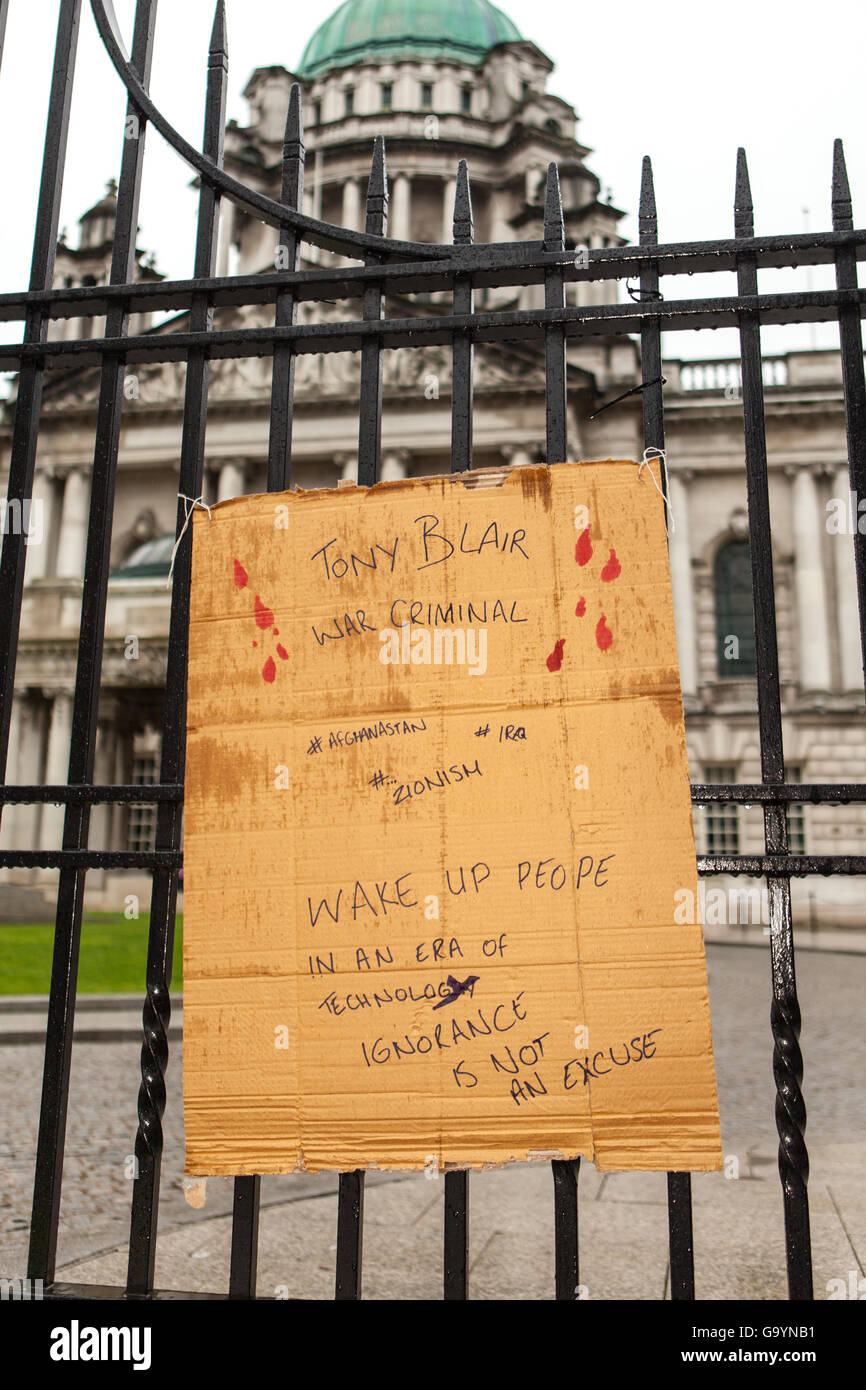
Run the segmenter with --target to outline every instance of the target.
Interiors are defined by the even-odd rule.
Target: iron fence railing
[[[223,171],[227,78],[224,3],[218,2],[209,55],[203,142],[197,151],[178,134],[148,97],[157,0],[137,0],[131,55],[126,55],[109,0],[90,0],[99,33],[125,88],[137,138],[124,140],[109,284],[77,289],[53,287],[53,272],[82,0],[61,0],[28,291],[0,295],[0,320],[23,323],[23,341],[0,344],[0,370],[18,372],[7,497],[22,507],[32,495],[45,372],[96,364],[100,375],[70,754],[67,785],[0,787],[0,805],[55,801],[66,806],[62,842],[54,851],[0,851],[0,866],[60,869],[28,1271],[50,1297],[86,1296],[88,1287],[55,1281],[55,1267],[85,877],[88,869],[146,868],[153,876],[126,1294],[155,1299],[154,1278],[176,900],[181,851],[191,539],[181,498],[201,495],[210,360],[264,355],[272,359],[267,488],[279,492],[291,484],[294,363],[299,353],[360,352],[358,482],[375,483],[380,463],[383,349],[448,344],[453,354],[451,470],[472,466],[473,347],[498,340],[543,342],[546,376],[546,461],[566,460],[566,341],[597,335],[640,335],[644,447],[665,450],[661,333],[721,326],[738,327],[750,537],[754,602],[762,781],[750,786],[694,786],[693,802],[756,803],[764,810],[764,854],[699,857],[699,872],[766,876],[769,886],[773,1056],[790,1298],[811,1299],[812,1280],[802,1068],[790,896],[792,874],[866,874],[866,856],[790,854],[785,807],[793,801],[835,805],[866,801],[866,784],[791,785],[785,783],[764,412],[763,324],[838,321],[851,489],[866,497],[866,392],[861,327],[866,295],[857,285],[857,262],[866,258],[866,230],[855,230],[841,141],[836,144],[832,176],[832,231],[755,238],[745,153],[737,159],[733,238],[707,242],[660,244],[650,160],[642,168],[638,245],[576,251],[566,243],[557,167],[549,166],[542,241],[475,245],[468,171],[458,164],[452,244],[403,243],[386,237],[388,198],[384,141],[375,139],[363,233],[333,226],[302,214],[304,146],[299,88],[292,91],[284,144],[280,201],[247,187]],[[186,363],[177,529],[159,782],[151,787],[92,785],[125,368],[151,361]],[[199,175],[197,236],[191,280],[134,284],[136,226],[147,126],[153,125]],[[219,209],[223,196],[277,228],[283,271],[221,278],[215,274]],[[0,573],[0,768],[7,755],[25,567],[25,537],[20,528],[4,534]],[[91,806],[136,801],[157,806],[155,848],[150,852],[112,852],[88,845]],[[356,1300],[361,1293],[364,1173],[339,1177],[335,1297]],[[554,1162],[556,1297],[571,1300],[578,1285],[578,1162]],[[260,1178],[236,1178],[228,1298],[255,1297]],[[447,1172],[444,1187],[444,1297],[467,1298],[468,1174]],[[695,1297],[690,1174],[670,1173],[668,1193],[672,1298]],[[759,294],[757,276],[763,267],[835,265],[833,290]],[[665,274],[735,271],[737,295],[670,300],[658,288]],[[475,311],[474,294],[486,287],[544,285],[544,309]],[[565,302],[568,283],[638,280],[630,302],[579,307]],[[386,294],[425,295],[450,292],[452,312],[408,318],[384,318]],[[274,306],[271,326],[213,330],[214,309],[244,305]],[[186,330],[129,336],[130,314],[158,310],[186,311]],[[297,305],[328,300],[357,301],[354,318],[299,324]],[[105,320],[104,335],[66,342],[48,339],[49,324],[67,317]],[[853,535],[863,653],[866,644],[866,535]],[[302,244],[317,246],[364,264],[298,269]],[[9,4],[0,0],[0,49]],[[117,1296],[125,1290],[93,1288],[90,1296]]]

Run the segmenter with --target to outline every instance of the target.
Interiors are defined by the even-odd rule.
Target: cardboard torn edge
[[[563,464],[551,465],[540,463],[513,467],[493,465],[456,473],[434,474],[380,481],[370,485],[359,484],[349,479],[338,479],[336,487],[307,489],[295,488],[287,489],[282,493],[243,494],[209,505],[209,513],[217,513],[263,498],[273,501],[289,492],[298,499],[312,499],[331,494],[347,495],[351,491],[367,494],[400,491],[419,482],[446,482],[472,490],[484,487],[516,486],[531,475],[549,478],[552,468],[561,468]],[[639,460],[608,457],[604,459],[578,459],[562,461],[574,465],[594,465],[599,464],[622,465],[639,468]],[[204,509],[196,508],[193,513],[194,524],[200,524],[199,511]],[[648,467],[656,461],[650,460]]]
[[[600,1163],[594,1136],[591,1151],[586,1148],[559,1150],[528,1149],[499,1160],[459,1161],[447,1161],[438,1165],[437,1172],[483,1172],[500,1170],[512,1164],[547,1163],[554,1161],[568,1162],[583,1158],[594,1165],[599,1172],[609,1173],[624,1172],[668,1172],[671,1164],[663,1159],[653,1164],[644,1164],[641,1168],[609,1167]],[[357,1172],[360,1166],[356,1163],[308,1168],[299,1149],[299,1159],[295,1166],[276,1170],[244,1165],[210,1167],[208,1176],[231,1177],[260,1175],[280,1176],[298,1173],[319,1174]],[[429,1160],[415,1163],[385,1163],[370,1161],[360,1165],[361,1171],[391,1173],[423,1173],[429,1169]],[[689,1172],[706,1172],[721,1171],[723,1167],[723,1155],[720,1143],[718,1154],[713,1163],[707,1158],[689,1164]],[[202,1175],[188,1174],[183,1183],[205,1180]]]

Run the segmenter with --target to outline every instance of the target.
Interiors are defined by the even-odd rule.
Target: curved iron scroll
[[[320,247],[359,259],[372,255],[385,260],[407,261],[448,259],[454,256],[457,248],[452,245],[403,241],[346,229],[308,216],[253,189],[223,171],[182,137],[152,101],[139,80],[129,60],[114,11],[113,0],[91,0],[91,8],[98,31],[110,58],[139,114],[149,122],[187,163],[199,173],[216,191],[248,209],[269,225],[293,229],[301,238]]]

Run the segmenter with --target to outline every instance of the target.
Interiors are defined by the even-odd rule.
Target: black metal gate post
[[[811,1255],[808,1198],[808,1158],[804,1137],[806,1113],[800,1086],[804,1069],[798,1041],[801,1021],[796,989],[789,876],[768,875],[773,996],[771,1022],[774,1044],[773,1070],[777,1089],[776,1120],[780,1138],[779,1169],[783,1187],[789,1288],[791,1299],[812,1298]],[[746,307],[739,313],[748,506],[750,534],[761,541],[750,546],[756,626],[757,690],[762,773],[764,785],[774,786],[785,782],[777,638],[759,317]],[[734,216],[736,238],[754,237],[752,201],[745,152],[738,150]],[[770,855],[788,855],[786,807],[766,801],[763,808],[766,852]],[[757,259],[749,253],[737,257],[737,293],[746,301],[758,295]]]
[[[138,1101],[139,1122],[135,1142],[137,1173],[133,1187],[127,1288],[131,1295],[146,1296],[153,1288],[163,1135],[162,1121],[166,1100],[165,1075],[168,1063],[168,1029],[171,1013],[170,989],[174,942],[178,868],[168,866],[154,873],[147,962],[147,991],[143,1014],[144,1039],[141,1051],[141,1082]],[[190,334],[198,340],[187,354],[176,529],[179,540],[174,564],[160,779],[169,783],[183,783],[185,760],[187,665],[192,533],[186,522],[189,509],[202,490],[209,364],[207,338],[212,329],[213,309],[207,290],[197,289],[190,299]],[[218,167],[222,165],[228,66],[224,0],[218,0],[209,50],[203,144],[204,155]],[[219,219],[219,193],[208,180],[201,181],[193,277],[197,283],[211,280],[215,268]],[[173,800],[158,806],[156,849],[180,857],[182,803]]]

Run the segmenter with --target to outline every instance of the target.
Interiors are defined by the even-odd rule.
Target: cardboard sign
[[[647,469],[612,461],[517,469],[496,488],[445,476],[329,491],[243,497],[195,514],[190,632],[184,915],[184,1104],[189,1175],[460,1167],[585,1155],[603,1169],[708,1170],[722,1166],[702,928],[675,922],[676,893],[698,888],[662,498]]]

